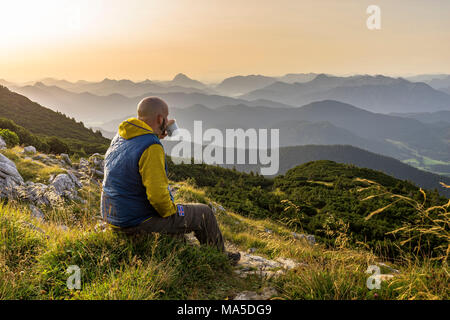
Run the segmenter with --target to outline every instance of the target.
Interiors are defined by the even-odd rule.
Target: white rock
[[[0,137],[0,150],[3,149],[7,148],[6,147],[6,142],[2,139],[4,138]]]
[[[72,199],[77,195],[76,186],[74,182],[68,174],[59,174],[52,180],[51,185],[59,196],[64,196],[70,199]]]
[[[72,163],[68,154],[64,153],[63,153],[59,155],[61,156],[61,158],[64,162],[70,166],[72,166]]]
[[[400,271],[394,268],[393,268],[386,264],[382,262],[378,262],[377,265],[380,266],[384,267],[388,269],[389,269],[390,272],[394,274],[400,274]]]
[[[67,173],[77,188],[82,188],[83,186],[81,182],[79,180],[75,175],[73,171],[68,171]]]
[[[15,167],[15,163],[11,160],[2,154],[0,154],[0,163],[5,163]]]
[[[6,180],[8,177],[18,184],[22,184],[24,183],[23,179],[17,170],[16,166],[13,161],[12,161],[5,156],[1,154],[0,155],[0,179]]]
[[[283,267],[283,268],[288,269],[292,269],[297,267],[301,264],[291,259],[287,258],[279,257],[281,258],[276,259],[276,261],[281,263]]]
[[[103,170],[104,164],[103,156],[97,153],[94,153],[89,159],[89,163],[90,163],[92,167],[102,170]]]
[[[33,146],[28,146],[24,148],[24,153],[31,154],[36,154],[36,148]]]
[[[298,234],[296,232],[292,232],[293,237],[296,239],[303,239],[307,241],[310,245],[314,245],[316,242],[315,237],[314,235]]]

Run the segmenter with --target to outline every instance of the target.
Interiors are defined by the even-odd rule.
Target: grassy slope
[[[236,276],[226,262],[225,256],[212,249],[192,246],[166,236],[152,236],[130,239],[117,235],[110,230],[96,232],[95,227],[98,211],[99,189],[93,185],[80,191],[88,203],[83,204],[69,203],[64,209],[47,211],[48,223],[41,223],[31,218],[27,208],[17,203],[0,206],[0,299],[223,299],[232,298],[235,294],[244,290],[258,290],[270,284],[279,290],[279,299],[408,299],[412,298],[433,299],[449,299],[446,285],[448,278],[444,269],[427,262],[402,264],[395,266],[402,273],[390,282],[384,282],[380,290],[371,291],[366,288],[367,266],[381,259],[365,249],[352,249],[345,246],[325,247],[321,245],[311,246],[292,237],[291,233],[294,229],[267,218],[263,219],[244,217],[231,211],[220,212],[217,217],[225,239],[241,250],[256,248],[256,254],[271,258],[286,257],[295,259],[303,265],[272,281],[253,277],[242,279]],[[176,195],[176,201],[210,203],[204,189],[193,188],[183,181]],[[66,287],[66,267],[76,264],[82,269],[82,291],[69,291]],[[29,227],[30,222],[41,229],[46,234]],[[63,224],[69,227],[65,232],[57,226]],[[269,234],[263,231],[267,228],[273,231]]]
[[[268,179],[263,177],[206,165],[172,165],[169,160],[169,175],[175,180],[185,180],[204,189],[211,198],[243,216],[258,218],[269,217],[276,221],[286,223],[305,232],[314,234],[323,242],[332,243],[334,238],[326,233],[331,230],[337,231],[341,229],[341,220],[348,225],[349,238],[351,243],[364,242],[372,248],[382,251],[384,255],[396,256],[399,239],[385,233],[402,226],[403,222],[414,219],[415,209],[407,202],[399,202],[386,209],[382,214],[377,215],[368,221],[364,220],[370,213],[389,204],[393,201],[388,197],[378,197],[361,202],[363,198],[376,194],[377,190],[359,190],[367,187],[369,183],[363,179],[377,182],[390,192],[418,200],[423,199],[420,189],[408,182],[399,180],[374,170],[360,168],[350,165],[338,164],[331,161],[322,160],[307,163],[290,170],[286,174],[275,179]],[[427,206],[444,204],[447,200],[432,191],[427,191]]]
[[[62,114],[41,106],[37,103],[33,102],[26,97],[10,91],[7,88],[0,86],[0,117],[10,119],[19,125],[24,127],[35,134],[47,136],[56,136],[61,138],[78,140],[82,142],[89,143],[109,144],[109,140],[85,127],[81,122],[78,122]]]

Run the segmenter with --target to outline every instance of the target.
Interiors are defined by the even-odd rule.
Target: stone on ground
[[[30,154],[36,154],[36,152],[37,152],[35,147],[33,146],[28,146],[26,147],[25,147],[23,151],[25,152],[23,153]]]

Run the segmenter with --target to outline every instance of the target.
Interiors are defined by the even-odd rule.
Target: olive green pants
[[[225,251],[223,238],[215,216],[211,208],[204,204],[181,204],[183,208],[184,216],[178,212],[170,216],[165,218],[157,216],[153,217],[134,227],[124,228],[120,228],[119,230],[129,235],[155,232],[160,233],[165,233],[173,235],[178,235],[193,232],[201,244],[206,244],[217,247],[218,251]]]

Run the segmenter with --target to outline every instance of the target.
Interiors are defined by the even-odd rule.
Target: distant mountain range
[[[422,112],[424,113],[393,113],[390,115],[396,116],[410,118],[426,123],[431,123],[446,122],[450,123],[450,111],[437,111],[439,112],[428,113]]]
[[[280,148],[280,173],[305,162],[316,160],[330,160],[342,163],[348,163],[381,171],[401,179],[407,179],[425,188],[436,188],[442,193],[446,192],[439,185],[439,181],[450,185],[450,177],[439,176],[413,167],[395,159],[361,149],[362,148],[385,154],[392,154],[402,160],[412,160],[406,157],[418,159],[418,154],[428,154],[427,162],[440,156],[449,158],[450,131],[443,131],[450,127],[443,122],[426,123],[412,118],[372,113],[338,101],[321,101],[306,105],[300,108],[277,108],[249,106],[243,104],[227,105],[213,109],[198,104],[185,108],[175,108],[171,110],[181,127],[189,128],[193,120],[203,119],[204,130],[208,128],[280,128],[281,146],[298,144],[294,146]],[[83,124],[31,101],[25,97],[0,86],[0,117],[11,119],[33,133],[40,135],[60,137],[72,141],[79,141],[78,145],[90,144],[105,145],[109,142],[99,134],[86,128]],[[445,161],[435,161],[427,164],[436,166],[436,171],[449,172]],[[257,171],[259,165],[235,165],[240,170]],[[163,141],[168,154],[175,141]],[[111,132],[117,132],[117,122],[115,127],[111,124]],[[423,168],[425,163],[411,163]],[[356,145],[361,148],[345,145],[349,143]],[[61,91],[66,94],[66,90],[52,88]],[[307,146],[297,146],[303,143]]]
[[[363,76],[339,77],[323,75],[319,75],[309,82],[292,84],[281,82],[276,82],[263,88],[245,94],[239,97],[246,100],[265,99],[296,106],[306,104],[311,102],[329,99],[349,103],[373,112],[389,113],[394,112],[430,112],[444,110],[450,110],[450,95],[435,89],[424,83],[414,83],[401,78],[393,78],[382,76]]]
[[[116,80],[106,78],[99,82],[93,82],[81,80],[73,82],[51,78],[45,78],[35,82],[15,83],[0,79],[0,84],[15,90],[19,87],[30,86],[40,83],[49,86],[55,86],[65,90],[77,93],[82,93],[86,92],[103,96],[113,94],[120,94],[129,97],[133,97],[140,96],[148,92],[159,93],[177,92],[192,93],[219,94],[229,96],[241,95],[254,90],[262,88],[277,81],[292,83],[296,82],[300,83],[310,81],[318,75],[314,73],[292,73],[279,77],[271,77],[259,75],[236,76],[224,79],[222,82],[216,85],[208,85],[196,80],[189,78],[186,74],[179,73],[170,81],[151,80],[147,79],[140,82],[135,82],[126,79]]]
[[[289,146],[315,144],[320,145],[347,144],[404,161],[414,166],[444,174],[450,174],[450,125],[447,119],[450,112],[450,95],[435,89],[420,80],[437,83],[433,80],[446,81],[448,75],[424,75],[406,79],[381,76],[358,75],[345,77],[311,73],[288,74],[280,77],[270,77],[262,75],[235,76],[224,80],[216,86],[205,84],[180,73],[169,81],[149,81],[135,82],[128,80],[114,80],[106,79],[100,82],[77,81],[73,82],[48,78],[34,84],[16,85],[2,81],[13,90],[47,107],[61,112],[84,122],[89,126],[100,128],[105,136],[113,137],[121,120],[135,114],[136,106],[141,99],[150,95],[158,95],[170,105],[170,117],[175,117],[181,126],[191,130],[194,120],[203,120],[204,129],[215,128],[222,130],[229,128],[280,128],[280,146]]]
[[[214,88],[217,91],[221,94],[229,95],[233,96],[240,95],[250,92],[254,90],[260,89],[272,84],[278,81],[289,83],[301,83],[310,81],[315,78],[319,74],[311,73],[301,73],[297,74],[291,73],[281,77],[271,77],[260,75],[235,76],[224,79],[223,81]]]
[[[146,96],[157,95],[166,101],[171,107],[180,108],[185,108],[197,104],[201,104],[206,105],[211,108],[215,108],[226,105],[244,103],[250,106],[265,106],[275,108],[289,108],[289,105],[262,99],[260,100],[250,101],[223,96],[200,93],[168,92],[169,93],[148,92],[140,96],[132,97],[128,97],[117,93],[104,96],[93,94],[88,92],[76,93],[63,89],[57,86],[48,86],[41,82],[31,86],[17,87],[10,87],[11,90],[24,95],[39,103],[78,119],[89,122],[104,122],[125,116],[131,113],[135,113],[136,107],[139,101]]]
[[[445,88],[440,88],[439,90],[450,95],[450,86],[449,86]]]
[[[425,123],[413,118],[373,113],[341,102],[328,100],[309,104],[299,108],[284,108],[250,107],[244,104],[223,106],[215,109],[211,109],[199,104],[183,109],[172,108],[170,116],[176,118],[179,125],[193,133],[195,120],[202,120],[203,129],[216,128],[223,131],[230,128],[255,129],[275,128],[280,130],[280,147],[315,144],[326,145],[340,144],[351,145],[380,154],[386,155],[403,161],[407,161],[414,166],[445,174],[450,174],[450,123]],[[126,118],[134,116],[131,112],[128,116],[102,124],[102,129],[111,132],[116,132],[120,122]]]
[[[91,82],[83,81],[71,82],[64,80],[59,80],[47,78],[33,84],[28,84],[27,86],[41,86],[57,87],[75,93],[89,93],[102,96],[114,94],[120,94],[129,97],[134,97],[142,95],[148,92],[161,93],[173,92],[196,93],[214,93],[214,91],[198,81],[193,80],[182,74],[178,74],[172,81],[159,81],[159,82],[147,80],[140,82],[134,82],[126,79],[120,80],[105,79],[100,82]],[[22,86],[4,82],[4,85],[15,91],[19,91]]]
[[[202,119],[204,128],[216,128],[220,129],[233,128],[280,128],[280,141],[282,146],[318,143],[329,144],[341,143],[352,144],[365,149],[395,157],[402,160],[414,156],[416,151],[429,157],[444,161],[450,161],[450,151],[449,144],[445,140],[445,132],[432,126],[413,119],[373,113],[341,102],[328,100],[309,104],[299,108],[292,108],[278,109],[263,107],[249,107],[245,105],[236,105],[224,106],[213,110],[201,105],[196,105],[183,110],[173,109],[172,114],[183,127],[193,131],[192,125],[194,120]],[[113,126],[104,128],[110,130],[117,127],[118,120]],[[405,146],[415,151],[408,150]]]
[[[440,183],[450,184],[450,177],[441,176],[436,174],[418,169],[393,158],[384,156],[354,147],[347,145],[333,145],[329,146],[313,145],[300,146],[284,147],[279,149],[279,170],[277,175],[283,174],[290,169],[302,164],[312,161],[323,160],[331,160],[339,163],[352,164],[361,168],[368,168],[380,171],[399,179],[409,181],[425,189],[437,189],[440,194],[450,197],[450,190],[443,187]],[[222,164],[221,167],[230,168],[235,168],[239,171],[248,172],[260,172],[261,165],[240,164]],[[176,142],[162,140],[166,153],[170,155],[172,149]],[[235,148],[234,153],[236,159],[237,150]],[[248,159],[248,150],[246,150],[246,159]]]
[[[426,82],[426,83],[434,79],[441,79],[445,78],[449,76],[448,74],[418,74],[420,75],[409,76],[403,77],[406,79],[412,82]]]

